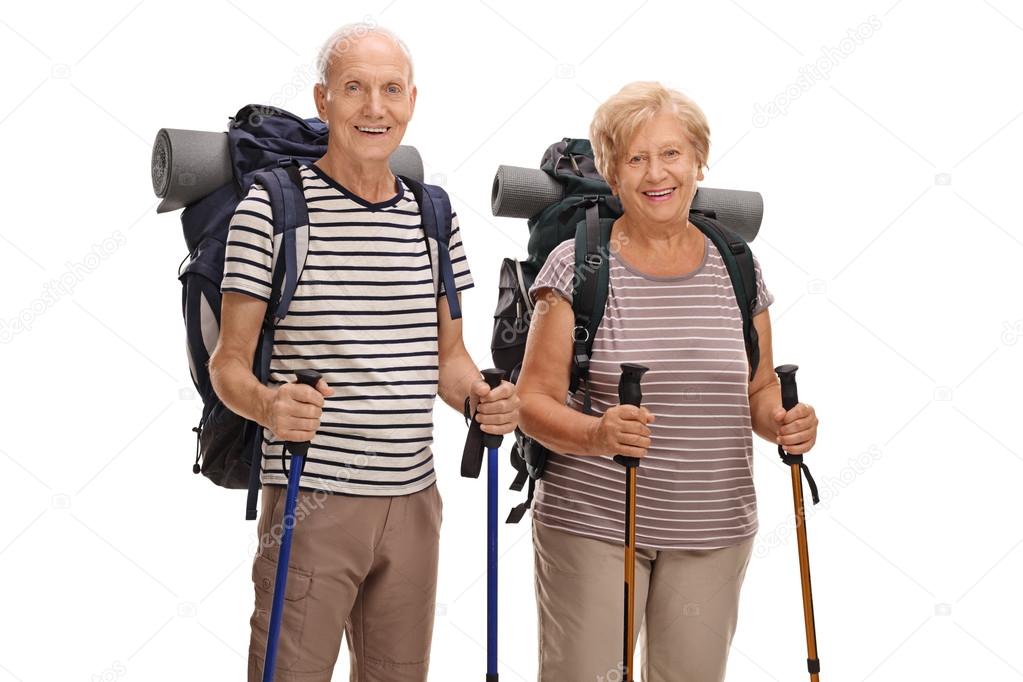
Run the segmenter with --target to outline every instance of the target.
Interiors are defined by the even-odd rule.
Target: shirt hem
[[[753,521],[754,527],[752,532],[728,541],[709,541],[702,543],[697,542],[675,545],[646,544],[642,543],[636,544],[637,548],[656,551],[697,550],[705,550],[722,549],[738,545],[756,536],[759,529],[758,521],[755,517]],[[554,525],[543,520],[542,515],[534,512],[532,516],[533,522],[574,535],[602,541],[624,546],[624,540],[609,534],[605,535],[597,532],[584,530],[579,528],[565,525]]]
[[[323,492],[336,495],[360,497],[388,497],[409,495],[428,488],[436,483],[436,474],[433,470],[430,475],[418,481],[406,485],[396,486],[373,486],[372,488],[360,486],[340,486],[334,487],[319,485],[310,485],[310,480],[305,478],[300,479],[299,490],[307,492]],[[264,475],[260,476],[262,485],[281,487],[287,487],[288,483],[287,478],[281,475]]]

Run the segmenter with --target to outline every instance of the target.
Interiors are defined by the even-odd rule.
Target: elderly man
[[[487,433],[504,434],[515,429],[519,401],[508,382],[490,391],[463,345],[460,321],[452,319],[442,286],[435,288],[418,206],[410,189],[389,170],[388,159],[400,143],[417,102],[411,59],[406,46],[389,31],[369,25],[350,25],[334,33],[321,50],[314,104],[329,130],[328,151],[321,159],[300,169],[310,222],[309,252],[288,316],[276,327],[270,385],[262,385],[250,370],[270,291],[272,224],[266,191],[254,185],[233,216],[226,255],[220,341],[210,363],[215,388],[229,408],[263,426],[261,541],[254,563],[255,609],[252,616],[248,680],[261,680],[278,548],[274,541],[282,521],[286,482],[281,453],[284,441],[311,441],[299,497],[276,674],[278,682],[330,680],[344,630],[351,654],[353,682],[420,681],[427,678],[434,610],[441,505],[432,462],[432,408],[436,395],[461,413],[468,404]],[[457,291],[473,286],[455,215],[451,217],[450,253]],[[293,382],[295,369],[314,368],[324,376],[315,389]]]

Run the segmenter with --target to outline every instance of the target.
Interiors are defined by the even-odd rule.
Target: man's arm
[[[254,356],[267,306],[266,302],[252,296],[229,291],[223,293],[221,309],[221,326],[217,345],[209,361],[210,378],[216,393],[228,408],[242,417],[269,428],[268,409],[273,390],[262,384],[252,371]]]
[[[283,440],[299,442],[312,440],[318,427],[323,405],[323,396],[333,393],[322,378],[315,389],[296,383],[289,383],[273,388],[263,385],[251,370],[266,308],[266,302],[249,295],[228,291],[223,294],[221,309],[221,326],[217,346],[209,361],[210,375],[214,390],[227,407],[237,414],[270,429],[273,434]]]
[[[464,346],[461,319],[455,320],[451,318],[446,296],[441,296],[438,301],[438,341],[439,365],[438,394],[445,403],[462,414],[466,396],[470,396],[470,412],[480,411],[477,418],[485,432],[499,434],[511,433],[518,423],[518,399],[514,385],[506,381],[492,391],[483,379],[480,372]]]

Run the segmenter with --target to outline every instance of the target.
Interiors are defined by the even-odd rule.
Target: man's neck
[[[395,194],[395,178],[390,169],[387,161],[360,161],[329,151],[314,164],[338,183],[369,203],[380,203],[392,198]]]

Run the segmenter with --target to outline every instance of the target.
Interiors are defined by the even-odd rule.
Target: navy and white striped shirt
[[[310,224],[309,254],[287,316],[276,326],[269,386],[293,380],[296,369],[309,368],[320,372],[335,394],[326,398],[320,427],[310,446],[301,483],[302,488],[357,495],[403,495],[424,489],[435,481],[432,459],[432,410],[437,392],[438,368],[437,295],[419,209],[410,189],[397,179],[395,197],[374,205],[354,195],[315,166],[301,166]],[[270,296],[273,227],[269,199],[264,189],[254,185],[234,213],[229,231],[222,292],[232,291],[268,300]],[[262,484],[288,484],[281,458],[283,442],[263,428]],[[453,215],[450,250],[458,291],[474,285],[460,239],[457,216]]]

